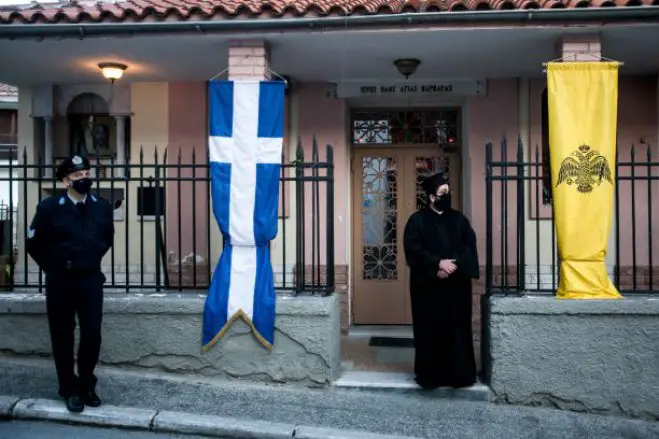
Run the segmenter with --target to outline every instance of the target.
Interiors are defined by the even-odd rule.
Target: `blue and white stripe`
[[[222,336],[234,319],[241,317],[251,326],[257,339],[270,349],[274,336],[275,304],[274,280],[268,244],[277,235],[279,186],[283,140],[284,82],[276,81],[247,82],[211,81],[209,85],[210,113],[210,131],[209,146],[213,210],[224,239],[224,248],[212,280],[204,311],[203,345],[209,348]]]

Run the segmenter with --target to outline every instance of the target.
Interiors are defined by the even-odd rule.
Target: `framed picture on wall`
[[[106,115],[69,115],[70,143],[70,150],[72,154],[78,154],[89,157],[109,158],[116,154],[116,132],[115,121],[113,117]]]

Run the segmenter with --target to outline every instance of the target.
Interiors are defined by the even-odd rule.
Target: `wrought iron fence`
[[[537,146],[526,151],[521,139],[513,146],[504,139],[496,152],[492,143],[486,144],[486,266],[485,281],[487,294],[553,294],[558,286],[559,262],[552,204],[548,159]],[[631,145],[623,148],[618,147],[615,183],[614,221],[607,262],[607,269],[617,288],[624,294],[659,294],[659,246],[659,162],[650,145],[639,147]]]
[[[194,148],[176,149],[140,148],[137,158],[122,164],[116,163],[113,157],[89,157],[92,162],[93,193],[110,201],[114,208],[115,240],[102,265],[106,279],[106,290],[116,292],[205,290],[209,286],[214,267],[220,256],[223,240],[212,211],[210,176],[207,156],[200,157]],[[298,145],[294,161],[282,158],[278,237],[270,244],[276,289],[291,293],[330,294],[334,291],[334,239],[333,235],[334,201],[333,151],[330,145],[320,152],[315,139],[306,154],[302,144]],[[7,245],[0,246],[7,274],[0,279],[0,289],[9,290],[44,289],[44,275],[24,250],[27,229],[39,201],[49,196],[64,194],[63,186],[53,177],[55,164],[45,164],[39,155],[32,161],[24,148],[19,154],[19,164],[0,165],[0,182],[8,186],[8,204],[17,207],[16,214],[9,217],[9,228],[15,232],[2,238],[11,240],[9,247],[16,250],[6,251]],[[19,196],[13,196],[17,186]]]

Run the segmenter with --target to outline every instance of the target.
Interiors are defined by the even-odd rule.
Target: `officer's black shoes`
[[[98,407],[101,405],[101,401],[97,394],[93,391],[88,391],[90,392],[85,392],[80,396],[76,394],[65,398],[66,405],[67,409],[71,412],[79,413],[83,411],[85,406],[92,407]]]
[[[93,391],[89,391],[89,392],[84,393],[83,400],[85,405],[91,407],[98,407],[101,405],[101,401],[97,394]]]
[[[84,409],[84,404],[83,399],[79,397],[81,396],[75,395],[65,398],[66,406],[68,411],[78,413],[82,412]]]

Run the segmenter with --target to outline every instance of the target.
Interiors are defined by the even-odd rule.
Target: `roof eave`
[[[459,24],[561,24],[598,22],[602,23],[650,21],[659,19],[659,6],[629,6],[623,7],[538,9],[411,13],[376,15],[362,15],[288,18],[207,20],[197,21],[131,22],[67,23],[42,24],[38,23],[22,23],[0,24],[0,38],[43,37],[74,37],[78,38],[133,34],[162,34],[198,32],[207,33],[262,32],[289,30],[324,31],[333,30],[349,30],[368,27],[378,27]]]

